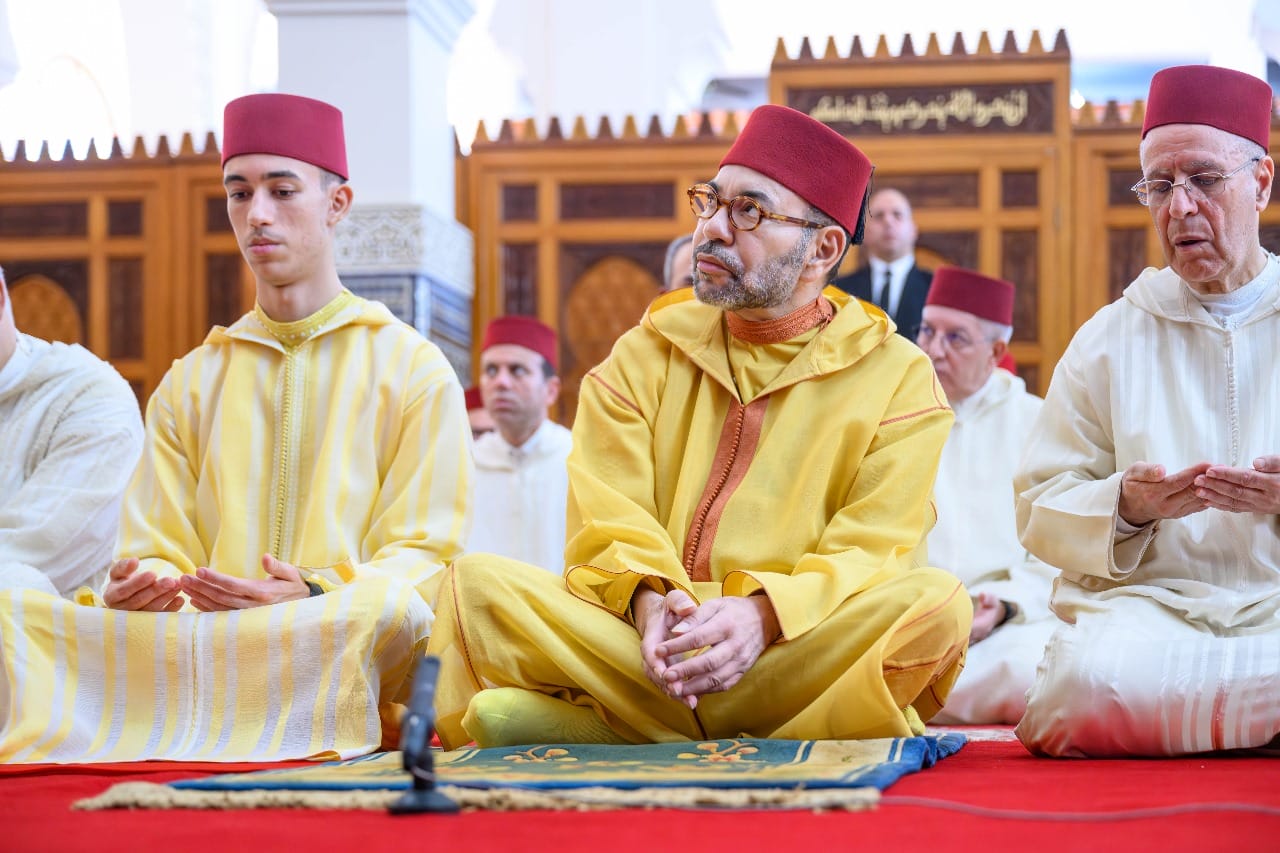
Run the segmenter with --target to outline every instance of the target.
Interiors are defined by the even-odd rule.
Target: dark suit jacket
[[[892,317],[897,327],[897,332],[913,341],[921,321],[922,312],[933,275],[932,271],[922,269],[914,265],[908,273],[898,305],[897,311]],[[836,279],[835,285],[858,298],[873,303],[873,294],[870,265],[857,269],[854,273]]]

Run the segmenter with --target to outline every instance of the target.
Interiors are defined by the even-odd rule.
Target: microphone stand
[[[434,707],[434,694],[439,672],[439,659],[434,656],[424,656],[417,666],[407,715],[402,726],[400,745],[404,769],[412,776],[413,787],[387,808],[392,815],[431,813],[457,813],[460,806],[436,788],[432,749],[430,743],[435,720]]]

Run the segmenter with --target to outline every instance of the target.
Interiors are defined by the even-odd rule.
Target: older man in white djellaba
[[[916,342],[929,355],[956,417],[943,451],[935,486],[938,520],[927,540],[930,561],[962,579],[973,599],[974,616],[967,662],[946,704],[933,721],[942,724],[1010,724],[1019,722],[1043,649],[1059,620],[1048,609],[1054,570],[1029,554],[1017,539],[1012,480],[1022,449],[1044,401],[1027,391],[1023,379],[997,366],[1006,355],[1013,328],[1014,284],[970,270],[945,265],[935,271]]]
[[[1059,364],[1015,481],[1020,539],[1033,553],[1061,570],[1051,606],[1066,623],[1054,632],[1016,734],[1032,752],[1061,756],[1173,755],[1276,745],[1280,716],[1280,408],[1272,397],[1280,382],[1280,261],[1259,244],[1260,215],[1271,197],[1275,166],[1268,152],[1273,94],[1266,82],[1238,72],[1203,65],[1162,69],[1152,80],[1139,152],[1143,177],[1133,189],[1148,206],[1168,267],[1144,270],[1115,303],[1103,308],[1079,330]]]

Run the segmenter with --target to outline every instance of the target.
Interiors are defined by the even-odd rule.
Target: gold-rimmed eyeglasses
[[[1226,181],[1244,169],[1260,161],[1260,157],[1255,157],[1226,173],[1211,171],[1190,175],[1182,181],[1175,183],[1165,179],[1141,180],[1131,187],[1139,202],[1145,206],[1161,207],[1170,200],[1174,188],[1181,187],[1191,196],[1199,198],[1210,198],[1219,195],[1225,188]]]
[[[727,206],[729,223],[737,231],[751,231],[757,228],[765,218],[812,228],[822,228],[822,224],[803,219],[787,216],[766,211],[760,203],[749,196],[739,195],[727,201],[721,198],[715,188],[709,184],[701,183],[690,187],[687,191],[691,207],[696,216],[701,219],[711,219],[723,204]]]

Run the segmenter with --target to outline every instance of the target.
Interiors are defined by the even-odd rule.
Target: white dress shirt
[[[891,318],[896,315],[908,275],[915,264],[914,254],[910,253],[891,262],[886,262],[873,256],[868,257],[872,278],[872,301],[879,305],[886,305],[885,311]],[[882,300],[881,295],[886,269],[889,273],[889,298],[887,303]]]

